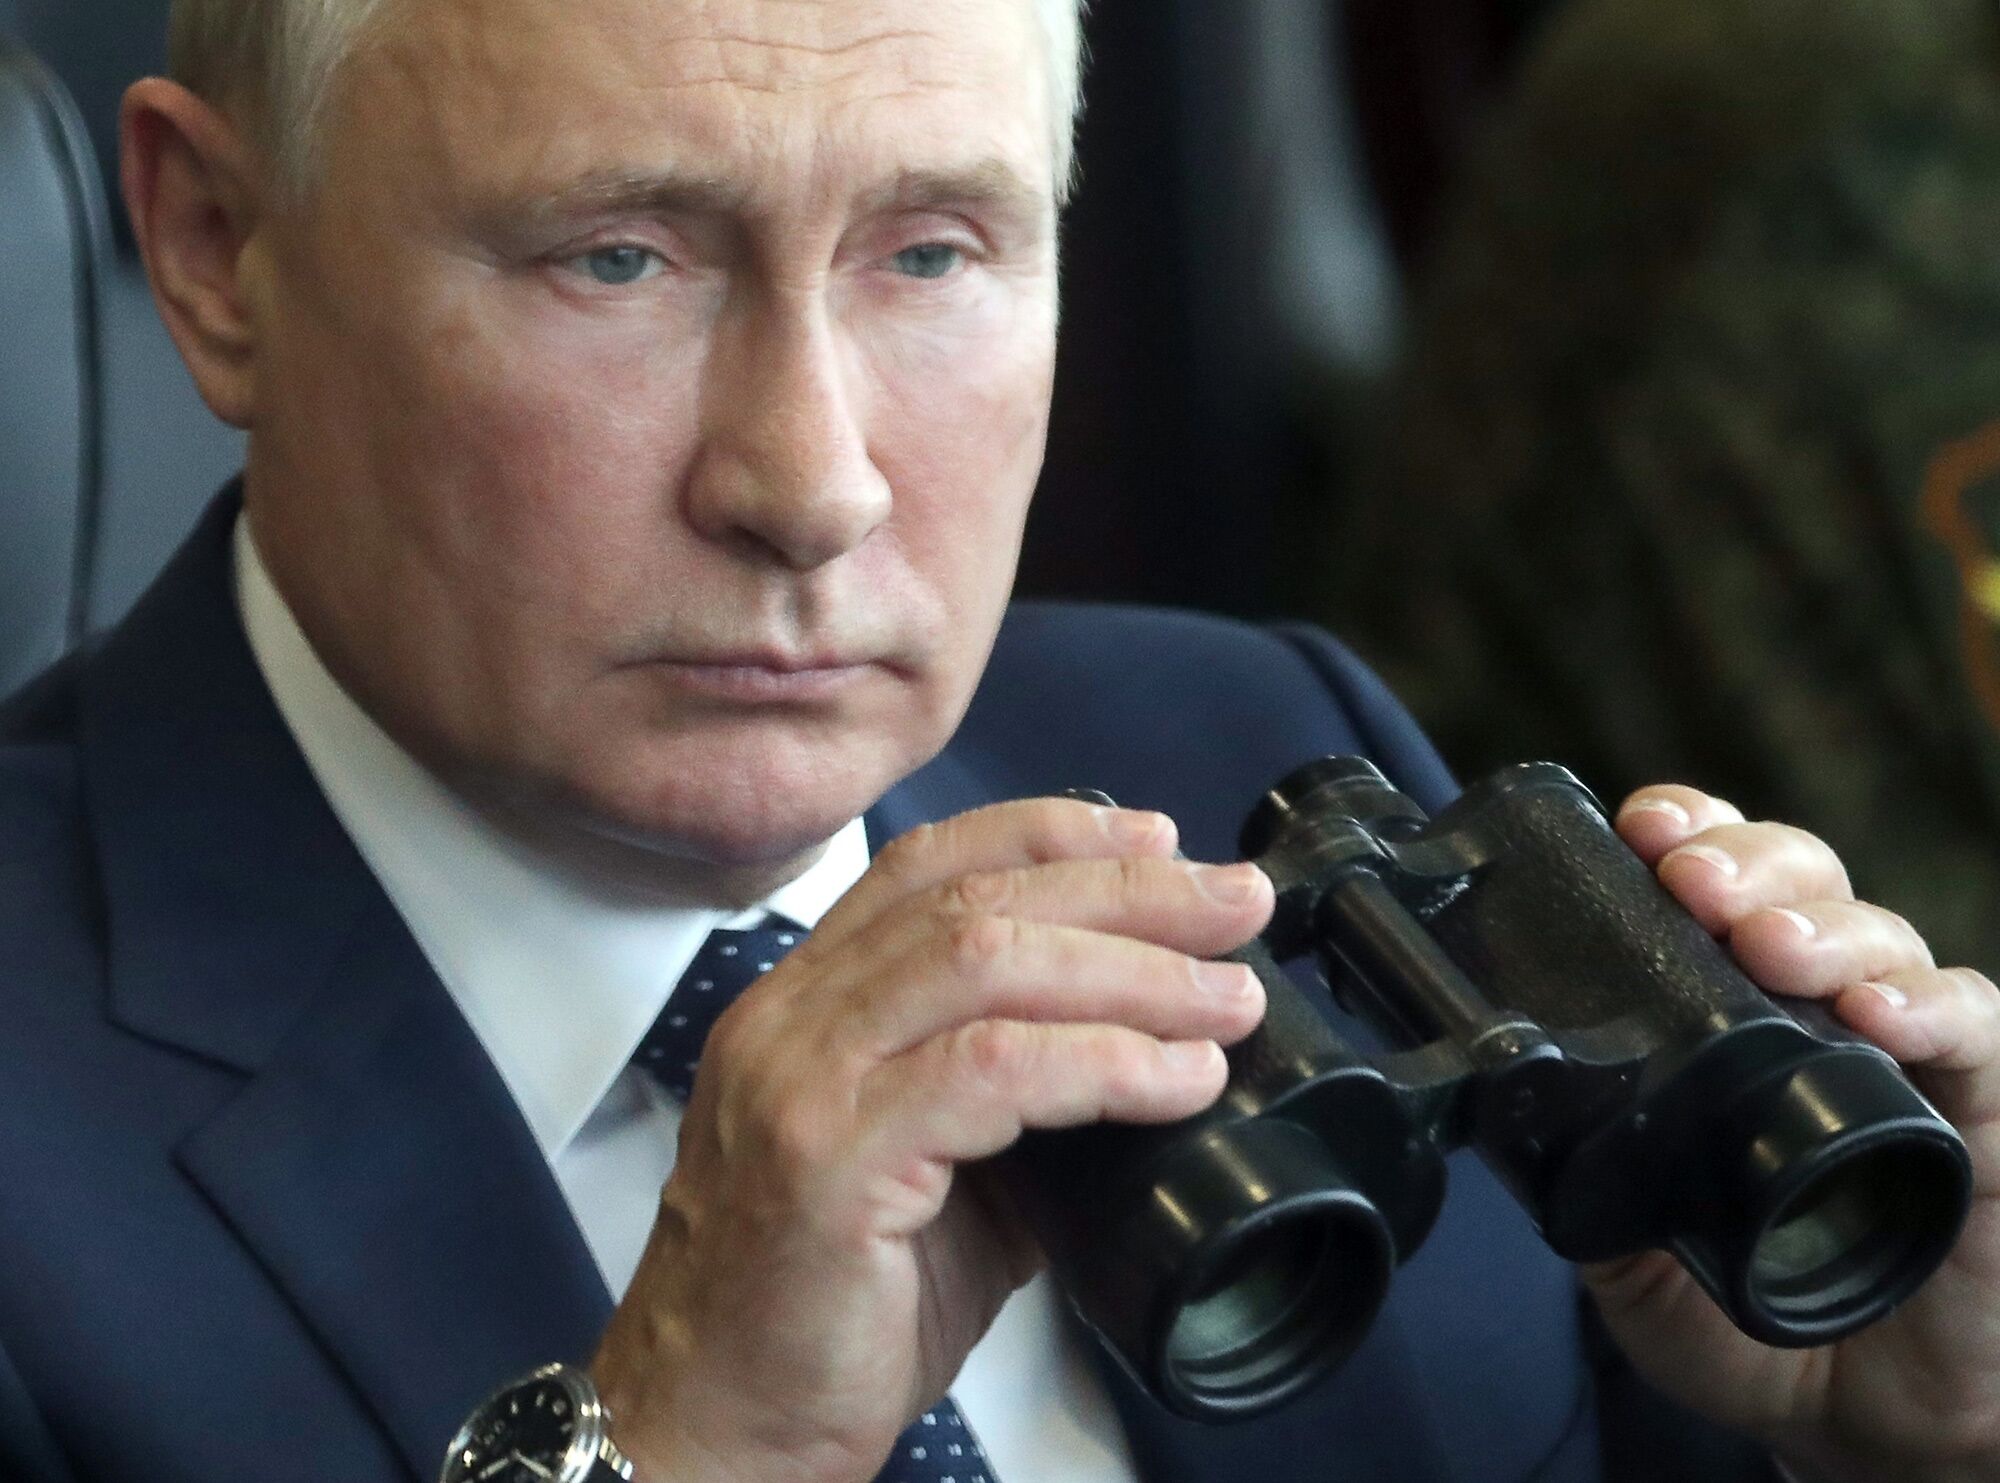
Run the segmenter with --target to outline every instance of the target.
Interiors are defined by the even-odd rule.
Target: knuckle
[[[1790,825],[1768,820],[1722,819],[1711,823],[1702,833],[1711,837],[1718,843],[1740,847],[1762,844],[1767,848],[1776,847],[1790,847],[1795,832]]]
[[[1769,820],[1726,825],[1713,832],[1748,865],[1753,863],[1760,872],[1774,872],[1782,877],[1814,881],[1813,890],[1830,890],[1843,895],[1849,890],[1844,864],[1833,848],[1817,835],[1791,824]]]
[[[1816,836],[1796,826],[1776,821],[1761,821],[1733,827],[1748,839],[1767,841],[1777,859],[1787,864],[1812,863],[1832,853]]]
[[[1844,863],[1832,845],[1818,835],[1795,826],[1787,825],[1788,835],[1803,862],[1825,872],[1844,887],[1848,880]]]
[[[702,1042],[699,1062],[714,1075],[718,1073],[733,1077],[740,1074],[738,1068],[754,1068],[763,1062],[765,1048],[776,1042],[781,1043],[785,1033],[785,1017],[768,995],[758,993],[754,985],[719,1015]]]
[[[1052,798],[1033,800],[1025,817],[1022,844],[1024,854],[1034,865],[1047,865],[1069,858],[1088,841],[1087,827],[1095,829],[1091,822],[1095,811],[1092,806],[1072,800]]]
[[[1014,876],[1008,872],[980,872],[957,877],[940,889],[940,898],[948,915],[973,915],[996,914],[1008,905],[1014,896],[1016,888]]]
[[[2000,1020],[2000,991],[1989,977],[1977,970],[1965,967],[1946,970],[1947,977],[1956,987],[1961,997],[1973,1009],[1989,1019]]]
[[[1891,909],[1877,905],[1871,905],[1866,908],[1891,934],[1897,935],[1920,936],[1911,922],[1903,915]]]
[[[1901,914],[1887,908],[1875,907],[1875,911],[1890,936],[1919,953],[1925,966],[1934,966],[1934,961],[1928,942],[1914,924]]]
[[[1143,1038],[1133,1035],[1107,1035],[1100,1038],[1096,1050],[1102,1089],[1108,1101],[1123,1105],[1138,1101],[1150,1090],[1157,1068],[1159,1049]]]
[[[1122,857],[1115,862],[1115,889],[1121,900],[1136,903],[1156,888],[1157,870],[1154,862],[1144,857]]]
[[[952,1035],[952,1055],[965,1073],[987,1088],[1004,1093],[1017,1086],[1031,1057],[1029,1027],[1011,1022],[980,1020],[962,1027]]]
[[[718,1018],[702,1043],[701,1062],[712,1070],[718,1067],[726,1068],[735,1064],[740,1052],[745,1031],[743,1024],[746,1016],[739,1005],[733,1005]]]
[[[982,912],[951,917],[948,932],[948,950],[951,966],[961,977],[976,982],[984,982],[991,976],[997,964],[1017,947],[1021,934],[1019,924],[1012,919]]]
[[[825,1140],[825,1122],[807,1102],[797,1098],[773,1099],[763,1107],[760,1120],[764,1129],[764,1143],[773,1168],[791,1181],[798,1182],[810,1171],[820,1166],[824,1160]]]

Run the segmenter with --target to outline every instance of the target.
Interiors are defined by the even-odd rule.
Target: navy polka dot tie
[[[709,937],[674,990],[657,1021],[641,1042],[634,1059],[683,1104],[688,1100],[705,1040],[714,1023],[736,997],[804,938],[804,929],[777,918],[755,929],[717,929]],[[899,1436],[876,1483],[996,1483],[983,1451],[955,1404],[946,1396]]]
[[[688,1101],[702,1048],[715,1022],[739,994],[801,941],[805,934],[801,927],[775,919],[763,926],[747,930],[718,929],[710,935],[675,988],[659,1018],[641,1042],[634,1059],[683,1104]]]

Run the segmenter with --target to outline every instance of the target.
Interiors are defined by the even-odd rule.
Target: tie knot
[[[717,929],[711,933],[668,999],[667,1004],[635,1054],[635,1062],[652,1075],[683,1104],[688,1099],[703,1046],[714,1023],[752,981],[768,971],[805,937],[804,929],[776,917],[764,925],[749,929]]]

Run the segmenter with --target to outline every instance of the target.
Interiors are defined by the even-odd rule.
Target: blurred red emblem
[[[1985,720],[2000,733],[2000,422],[1995,422],[1962,440],[1944,446],[1926,470],[1922,499],[1923,526],[1946,546],[1954,562],[1958,576],[1960,649],[1964,669]]]

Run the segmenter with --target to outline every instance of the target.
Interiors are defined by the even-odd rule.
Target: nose
[[[688,488],[689,517],[697,532],[746,556],[803,572],[822,566],[859,547],[890,513],[890,486],[872,459],[856,387],[859,377],[846,362],[845,347],[827,317],[812,306],[765,304],[728,316],[718,330],[705,374],[702,445]]]

